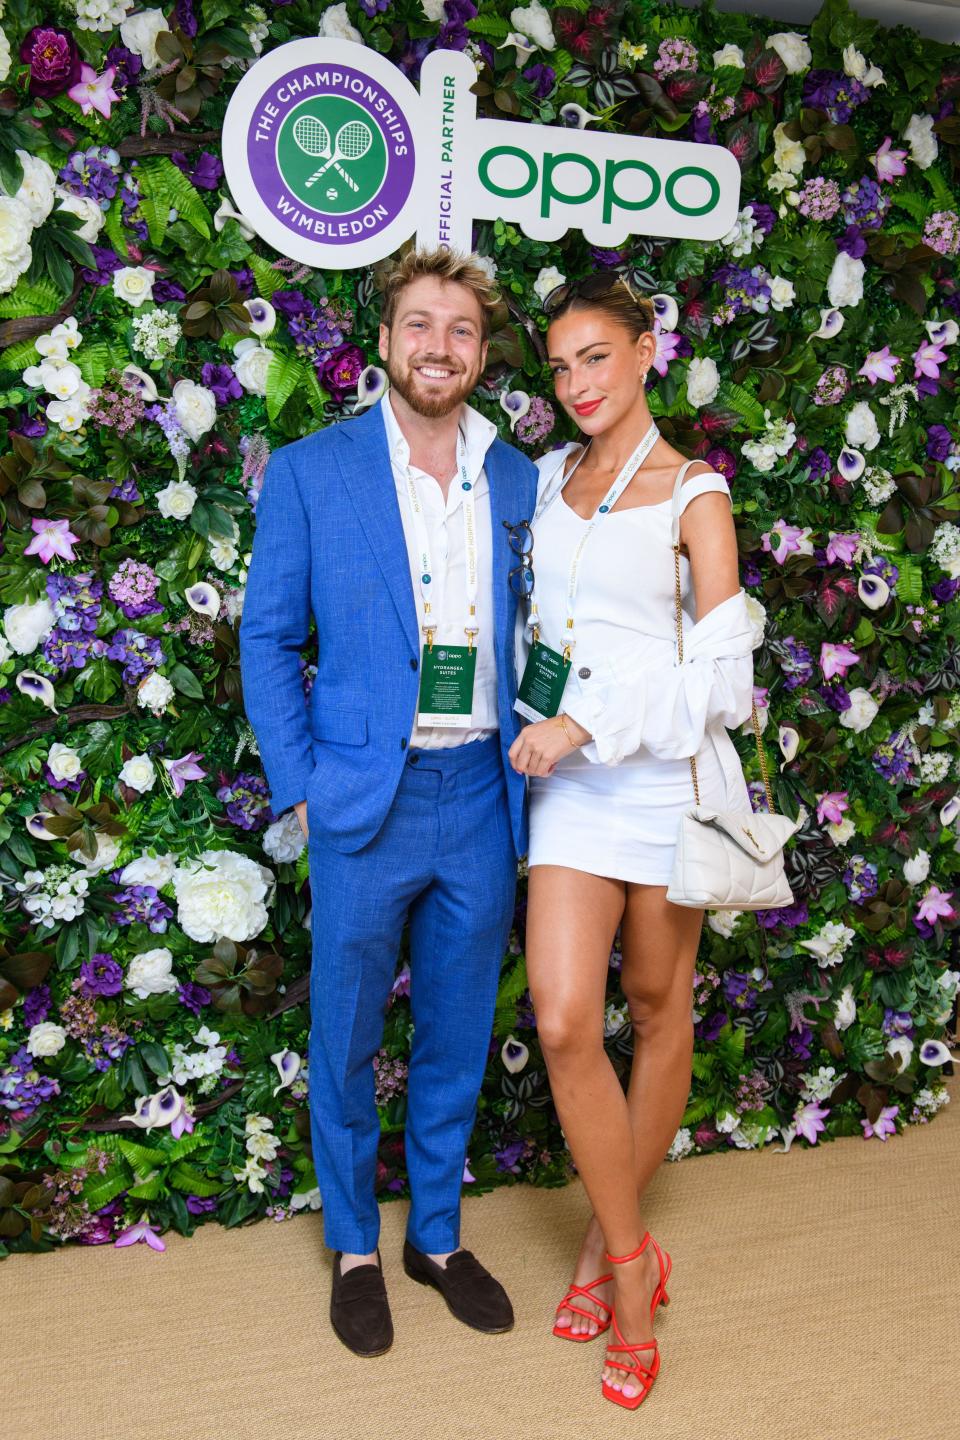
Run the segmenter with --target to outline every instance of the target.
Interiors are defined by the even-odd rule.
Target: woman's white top
[[[672,498],[659,504],[611,510],[596,528],[583,551],[575,611],[577,639],[561,709],[591,733],[592,741],[561,760],[551,776],[531,779],[531,864],[557,864],[641,883],[668,884],[680,814],[695,802],[688,757],[696,755],[702,803],[724,809],[751,809],[739,757],[727,731],[750,718],[753,692],[753,646],[759,642],[742,589],[696,622],[689,560],[680,558],[685,659],[677,661],[672,534],[679,535],[679,517],[694,497],[712,490],[730,496],[725,477],[714,472],[677,480]],[[571,558],[589,522],[573,512],[561,494],[564,465],[572,445],[538,460],[540,498],[534,524],[533,562],[542,642],[562,651]]]

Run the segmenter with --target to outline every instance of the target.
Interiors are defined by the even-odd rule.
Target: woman
[[[691,982],[704,912],[670,904],[666,899],[680,815],[695,802],[689,757],[696,755],[701,803],[723,809],[751,809],[742,770],[727,730],[750,717],[752,701],[752,629],[738,576],[736,540],[727,482],[702,462],[689,463],[662,438],[652,422],[643,386],[656,352],[652,306],[618,277],[604,274],[549,295],[548,355],[558,399],[586,439],[541,459],[540,497],[532,527],[534,584],[529,623],[535,651],[524,678],[537,671],[541,684],[520,686],[532,718],[509,752],[515,769],[530,776],[531,824],[526,955],[538,1030],[561,1123],[593,1209],[569,1291],[558,1308],[554,1334],[582,1342],[613,1328],[603,1373],[602,1395],[631,1410],[641,1403],[660,1368],[652,1317],[666,1296],[670,1261],[640,1220],[640,1198],[678,1130],[689,1092],[693,1041]],[[608,956],[620,928],[623,986],[636,1041],[626,1096],[602,1047]],[[684,663],[676,663],[675,569],[671,530],[679,518],[680,588],[684,619]]]

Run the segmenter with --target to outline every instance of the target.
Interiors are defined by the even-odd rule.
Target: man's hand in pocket
[[[304,836],[308,838],[308,832],[307,807],[306,800],[298,803],[293,807],[299,821]]]

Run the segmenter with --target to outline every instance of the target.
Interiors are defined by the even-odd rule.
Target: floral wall
[[[466,48],[477,63],[482,112],[729,146],[742,166],[742,210],[718,244],[636,239],[615,252],[590,249],[578,233],[547,246],[500,222],[477,227],[476,244],[501,283],[504,301],[477,405],[531,454],[568,437],[544,363],[542,299],[559,279],[614,266],[656,299],[659,346],[648,399],[666,437],[728,477],[753,616],[765,625],[755,691],[779,807],[804,821],[788,857],[796,904],[780,913],[708,916],[696,975],[694,1089],[670,1156],[854,1138],[881,1143],[942,1107],[957,967],[960,506],[958,430],[960,51],[859,18],[836,0],[801,35],[757,19],[642,0],[513,7],[507,0],[349,0],[342,4],[180,0],[172,9],[135,9],[131,0],[7,0],[0,22],[0,501],[3,507],[0,664],[0,1254],[68,1242],[164,1245],[160,1233],[317,1208],[305,1117],[309,885],[296,819],[273,814],[238,686],[237,628],[265,461],[282,444],[347,416],[371,397],[364,370],[376,357],[378,270],[321,274],[282,257],[255,238],[226,191],[219,148],[225,107],[243,71],[271,46],[318,32],[385,52],[412,80],[433,47]],[[571,1169],[549,1096],[524,970],[522,886],[464,1187],[563,1182]],[[377,1185],[384,1196],[403,1194],[408,972],[401,960],[376,1073],[383,1137]],[[633,1044],[612,954],[606,1028],[613,1063],[625,1071]],[[757,808],[765,803],[753,742],[737,736]]]

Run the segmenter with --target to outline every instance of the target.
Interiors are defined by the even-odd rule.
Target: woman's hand
[[[517,773],[538,776],[547,776],[552,773],[558,761],[592,738],[588,732],[568,715],[563,715],[562,720],[559,716],[525,726],[509,750],[509,758],[512,766]]]

